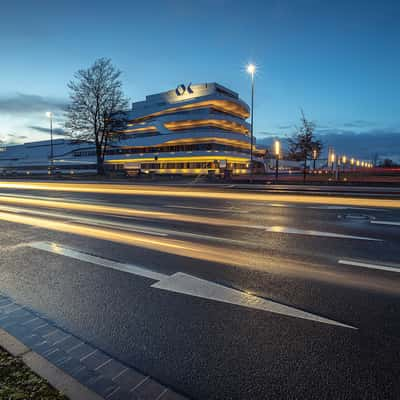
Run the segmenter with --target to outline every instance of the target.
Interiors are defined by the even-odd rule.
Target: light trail
[[[252,251],[220,247],[213,245],[200,244],[182,240],[159,237],[155,238],[150,236],[110,228],[96,227],[50,219],[46,219],[42,217],[34,217],[4,212],[0,212],[0,220],[8,222],[32,226],[42,229],[49,230],[127,245],[144,248],[181,257],[200,260],[215,264],[240,267],[293,278],[302,280],[306,279],[311,281],[326,282],[343,286],[353,287],[394,294],[400,293],[400,287],[397,281],[383,276],[379,278],[375,276],[371,279],[364,275],[347,271],[338,271],[323,265],[307,263],[284,257],[272,257],[265,254]],[[26,245],[26,243],[9,248],[10,250]]]
[[[177,221],[191,223],[196,223],[215,226],[221,226],[240,227],[258,229],[265,229],[265,227],[260,225],[249,225],[239,220],[235,220],[231,219],[189,215],[165,212],[145,210],[140,210],[127,207],[120,207],[96,204],[59,201],[52,201],[37,199],[22,197],[0,196],[0,204],[8,204],[57,209],[103,214],[118,216],[128,216],[132,217],[153,219],[160,220]]]
[[[171,186],[141,186],[139,185],[131,186],[116,184],[76,183],[53,183],[31,182],[3,182],[0,182],[0,188],[24,190],[40,190],[66,192],[95,193],[123,195],[159,196],[178,197],[231,200],[250,201],[286,202],[296,204],[320,204],[350,206],[388,208],[400,208],[400,200],[388,199],[366,198],[361,198],[341,196],[311,195],[249,193],[239,192],[225,192],[203,188],[199,189],[191,187],[185,190]]]
[[[264,230],[265,232],[290,234],[348,239],[361,240],[380,241],[381,239],[376,238],[351,235],[346,235],[333,232],[327,232],[315,230],[308,230],[290,227],[276,225],[272,226],[268,226],[248,224],[246,221],[235,220],[222,218],[199,216],[134,209],[130,208],[85,203],[81,204],[73,202],[58,202],[28,198],[0,196],[0,204],[3,203],[21,206],[34,206],[42,208],[48,208],[86,212],[105,215],[114,215],[122,217],[144,218],[168,221],[176,221],[194,224],[193,223],[223,227],[229,227]],[[7,207],[3,208],[5,212]]]
[[[234,255],[231,250],[204,245],[198,243],[194,244],[176,239],[158,238],[117,230],[109,228],[99,228],[82,224],[61,222],[61,221],[21,215],[3,212],[0,212],[0,220],[42,228],[86,237],[120,243],[132,246],[136,246],[171,254],[220,263],[233,265],[238,264],[248,264],[248,255],[238,253]]]

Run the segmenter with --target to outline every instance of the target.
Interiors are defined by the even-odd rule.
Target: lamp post
[[[253,131],[254,111],[254,77],[256,69],[256,65],[249,63],[251,64],[248,64],[246,69],[247,71],[251,76],[251,138],[250,159],[250,170],[251,176],[252,178],[253,170]]]
[[[332,172],[332,174],[334,170],[335,156],[335,155],[333,151],[332,152],[330,156],[331,166]]]
[[[274,148],[275,156],[275,183],[279,182],[278,181],[278,175],[279,163],[280,147],[280,143],[277,139],[275,142]]]
[[[46,112],[46,116],[49,118],[50,122],[50,174],[54,173],[53,172],[54,159],[53,146],[53,130],[52,126],[53,114],[52,112]]]
[[[316,165],[317,155],[318,157],[317,149],[313,149],[313,169],[315,174]]]

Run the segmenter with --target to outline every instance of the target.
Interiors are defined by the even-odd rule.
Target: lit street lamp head
[[[275,142],[275,156],[278,157],[279,157],[280,153],[280,143],[277,139]]]
[[[254,64],[250,63],[251,64],[248,64],[246,68],[247,72],[253,76],[254,75],[256,70],[256,66]]]
[[[52,112],[46,112],[46,117],[51,118],[52,118],[53,115]]]

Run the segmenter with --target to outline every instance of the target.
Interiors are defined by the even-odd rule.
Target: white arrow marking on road
[[[89,254],[49,242],[35,242],[27,244],[27,246],[52,253],[120,271],[148,278],[157,281],[150,287],[210,300],[242,306],[248,308],[260,310],[297,318],[352,329],[357,329],[357,328],[326,318],[269,300],[264,299],[250,294],[180,272],[170,275],[159,273],[137,266],[118,262]]]
[[[169,276],[167,275],[129,264],[121,263],[100,257],[95,256],[56,244],[57,243],[43,242],[35,242],[27,244],[28,246],[34,248],[56,254],[105,267],[120,271],[129,273],[156,280],[160,280]]]
[[[355,266],[372,269],[382,270],[391,272],[400,273],[400,266],[396,267],[392,267],[388,266],[374,264],[368,263],[352,260],[338,260],[338,263],[341,264]]]
[[[314,321],[322,323],[344,327],[354,329],[358,329],[354,327],[291,307],[269,300],[264,299],[256,296],[250,295],[238,290],[234,289],[212,282],[195,277],[184,273],[178,272],[152,285],[152,287],[165,290],[197,297],[241,306],[254,309],[261,310],[292,317]]]

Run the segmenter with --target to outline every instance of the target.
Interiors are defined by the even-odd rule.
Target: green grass
[[[2,349],[0,347],[0,400],[23,400],[27,399],[42,400],[68,400],[65,396],[60,394],[57,390],[52,387],[43,379],[34,373],[24,364],[20,358],[14,357]]]

